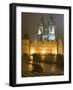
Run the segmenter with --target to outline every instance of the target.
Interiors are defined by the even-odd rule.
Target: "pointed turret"
[[[52,15],[50,18],[50,22],[48,27],[49,33],[48,40],[55,40],[55,30],[54,19]]]
[[[44,21],[43,17],[41,17],[40,22],[38,33],[38,39],[39,41],[42,40],[42,35],[44,27]]]

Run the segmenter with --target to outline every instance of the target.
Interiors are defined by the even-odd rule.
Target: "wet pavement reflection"
[[[63,69],[64,65],[61,65],[57,63],[51,63],[41,62],[37,62],[33,60],[29,60],[29,61],[22,62],[22,77],[26,77],[39,76],[47,76],[60,75],[64,75],[64,67]]]

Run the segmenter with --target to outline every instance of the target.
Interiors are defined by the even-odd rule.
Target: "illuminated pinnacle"
[[[42,32],[40,30],[39,28],[38,35],[41,35]]]

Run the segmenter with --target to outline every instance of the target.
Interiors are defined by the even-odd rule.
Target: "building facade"
[[[57,40],[56,41],[55,34],[55,27],[54,22],[52,16],[50,19],[50,24],[49,22],[48,26],[44,24],[44,21],[42,16],[41,21],[41,23],[40,23],[38,31],[38,35],[37,42],[33,41],[31,44],[30,41],[28,37],[28,35],[24,35],[24,37],[22,41],[22,53],[25,54],[23,53],[30,54],[31,55],[35,53],[38,54],[59,54],[63,55],[64,53],[64,44],[62,40],[61,39]]]
[[[59,39],[58,39],[57,43],[58,41],[58,48],[57,46],[58,50],[58,54],[64,55],[64,44],[63,40]]]
[[[22,53],[25,54],[30,54],[30,44],[29,40],[22,40]]]
[[[39,42],[34,42],[31,44],[30,53],[31,54],[35,54],[33,53],[39,54],[43,54],[41,55],[46,54],[57,54],[57,41],[41,41]]]
[[[39,25],[39,30],[38,30],[38,42],[40,39],[42,41],[46,40],[47,41],[47,40],[55,40],[55,25],[54,25],[54,22],[52,17],[50,18],[50,23],[48,24],[48,26],[43,23],[42,21],[45,21],[43,20],[41,21],[40,25]],[[43,19],[43,18],[42,19]]]
[[[23,36],[22,41],[21,47],[22,55],[24,54],[28,54],[29,56],[30,52],[30,42],[28,34],[24,34],[24,38]]]

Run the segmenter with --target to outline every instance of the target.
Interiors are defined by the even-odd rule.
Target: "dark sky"
[[[56,39],[60,39],[59,38],[63,39],[64,37],[64,15],[62,14],[50,14],[48,13],[49,14],[37,13],[22,13],[22,36],[24,36],[24,34],[29,34],[30,39],[33,40],[37,38],[39,25],[41,22],[41,17],[43,17],[45,25],[48,25],[49,19],[51,16],[52,15],[54,18],[55,29]]]

